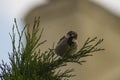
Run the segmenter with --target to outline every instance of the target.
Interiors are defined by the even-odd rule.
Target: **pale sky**
[[[89,0],[93,2],[94,2],[99,5],[110,11],[110,12],[119,17],[120,17],[120,0]]]
[[[1,37],[0,42],[0,64],[2,59],[6,62],[8,62],[8,52],[11,52],[12,48],[11,50],[12,45],[11,47],[11,41],[9,36],[9,32],[11,32],[12,27],[13,23],[13,19],[16,18],[18,19],[18,23],[19,25],[23,25],[22,19],[23,19],[24,14],[32,8],[36,6],[36,5],[40,5],[48,3],[47,2],[47,0],[0,0],[0,39]],[[120,16],[120,0],[89,0],[98,4],[99,4],[99,5],[104,7],[110,11],[114,14],[118,16]]]
[[[3,60],[6,62],[8,62],[8,52],[11,52],[12,48],[11,50],[12,46],[11,45],[10,35],[9,37],[9,32],[11,32],[12,27],[13,23],[13,19],[16,18],[17,18],[18,21],[17,21],[19,25],[23,25],[23,19],[24,13],[25,15],[27,11],[28,11],[33,7],[37,5],[45,4],[46,2],[46,0],[0,0],[0,39],[1,37],[0,42],[0,64],[2,59]]]

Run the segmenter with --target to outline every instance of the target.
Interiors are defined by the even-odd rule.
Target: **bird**
[[[71,56],[76,52],[78,44],[77,42],[77,38],[78,36],[76,32],[74,31],[70,31],[66,33],[66,35],[61,38],[58,42],[55,48],[55,53],[60,56],[62,57],[65,56]]]

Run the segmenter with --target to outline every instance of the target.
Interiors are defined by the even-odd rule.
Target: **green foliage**
[[[95,52],[105,50],[97,47],[101,42],[102,44],[103,39],[99,39],[97,42],[97,37],[93,38],[94,39],[89,38],[86,40],[83,46],[78,52],[71,56],[67,56],[61,57],[55,54],[57,53],[54,52],[54,48],[51,48],[45,51],[46,52],[41,52],[39,46],[40,46],[46,42],[46,39],[45,41],[41,41],[41,35],[42,37],[43,28],[41,31],[39,26],[40,22],[40,18],[36,18],[38,19],[35,19],[32,31],[32,33],[31,34],[28,28],[27,30],[25,29],[29,27],[29,25],[25,25],[24,29],[21,31],[19,31],[18,26],[15,18],[14,23],[15,23],[13,26],[12,32],[10,35],[12,42],[12,53],[9,53],[9,55],[10,65],[6,64],[3,60],[1,65],[0,63],[0,79],[3,80],[60,80],[64,79],[65,80],[69,80],[69,78],[74,76],[76,76],[71,73],[72,71],[73,73],[74,69],[67,69],[64,71],[61,70],[60,67],[67,66],[68,61],[69,62],[81,64],[86,61],[82,61],[81,58],[89,56],[92,56],[91,52]],[[16,46],[15,31],[16,28],[19,37],[18,44],[17,48]],[[23,44],[22,39],[22,38],[25,34],[26,43],[25,45]],[[56,69],[59,69],[57,72]],[[94,43],[96,44],[93,44]]]

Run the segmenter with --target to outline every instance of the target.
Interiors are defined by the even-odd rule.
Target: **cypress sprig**
[[[91,53],[95,52],[105,50],[101,48],[97,48],[99,47],[97,46],[103,42],[103,39],[98,39],[97,37],[90,39],[92,38],[88,38],[80,49],[76,53],[71,56],[65,56],[61,57],[57,55],[56,54],[54,51],[54,47],[52,48],[46,49],[46,51],[42,53],[39,47],[40,46],[46,42],[46,40],[42,41],[41,40],[43,29],[40,28],[40,18],[35,18],[32,30],[30,33],[29,29],[29,25],[25,25],[22,31],[19,30],[16,19],[14,19],[14,24],[12,29],[12,33],[10,33],[10,37],[12,42],[12,51],[9,55],[10,64],[8,66],[3,60],[1,65],[0,63],[0,79],[3,80],[64,80],[69,80],[70,78],[71,77],[76,76],[71,73],[72,72],[75,70],[73,68],[69,69],[67,69],[64,71],[59,68],[66,66],[68,62],[81,64],[86,61],[81,60],[81,58],[94,55]],[[19,38],[18,41],[18,46],[16,46],[16,35],[17,34]],[[25,34],[25,36],[26,44],[23,44],[22,39]],[[15,28],[17,32],[17,33],[15,33]]]

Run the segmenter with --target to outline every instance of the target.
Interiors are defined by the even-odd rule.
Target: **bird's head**
[[[77,33],[74,31],[70,31],[66,34],[66,38],[77,39]]]

